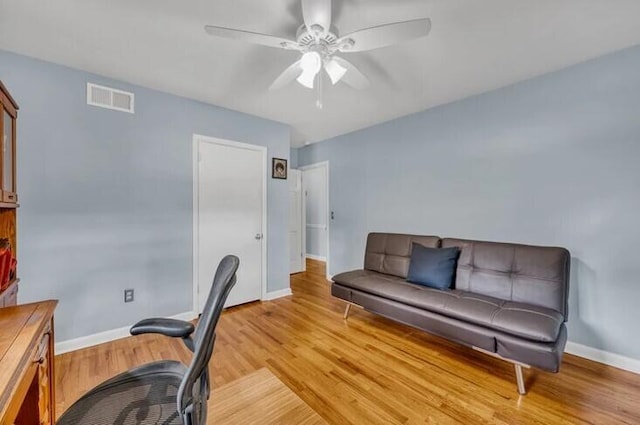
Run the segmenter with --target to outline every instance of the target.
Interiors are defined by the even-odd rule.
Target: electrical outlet
[[[125,289],[124,292],[124,302],[126,303],[133,302],[134,300],[134,289]]]

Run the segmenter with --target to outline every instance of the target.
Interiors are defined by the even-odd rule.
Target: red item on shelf
[[[12,281],[16,278],[17,260],[17,259],[12,256],[11,263],[10,271],[9,275],[9,279],[10,283]]]
[[[15,273],[15,266],[16,260],[12,257],[11,245],[7,239],[0,239],[0,287],[3,289],[8,285],[11,280],[12,274],[12,269]]]

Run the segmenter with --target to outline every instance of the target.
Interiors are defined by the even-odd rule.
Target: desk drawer
[[[52,389],[51,374],[53,358],[50,351],[50,343],[51,333],[47,328],[41,339],[37,349],[35,361],[38,365],[38,406],[40,421],[40,425],[53,425],[52,410],[51,404],[52,400],[51,393]]]

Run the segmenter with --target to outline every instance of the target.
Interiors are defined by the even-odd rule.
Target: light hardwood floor
[[[325,421],[266,368],[263,368],[216,389],[212,394],[212,398],[209,404],[209,423],[214,424],[239,425],[251,424],[270,425],[292,424],[303,425],[326,425]]]
[[[579,424],[640,424],[640,376],[570,355],[566,355],[559,375],[536,371],[526,371],[528,395],[518,396],[511,365],[449,342],[358,309],[352,309],[349,321],[342,320],[345,303],[331,298],[329,285],[324,278],[324,263],[308,261],[308,271],[291,277],[292,296],[269,302],[249,304],[227,310],[221,318],[211,371],[214,390],[262,368],[267,368],[329,423],[336,424]],[[57,356],[57,414],[89,388],[114,374],[141,363],[157,359],[172,358],[187,362],[190,356],[179,341],[153,336],[139,336]]]

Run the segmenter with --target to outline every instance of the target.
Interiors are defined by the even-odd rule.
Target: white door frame
[[[306,201],[303,188],[304,189],[302,177],[303,173],[303,169],[290,169],[292,170],[299,171],[300,179],[300,194],[301,220],[300,224],[301,244],[302,266],[301,272],[306,272]]]
[[[192,285],[193,309],[196,314],[199,310],[199,299],[198,294],[199,284],[198,280],[199,268],[198,260],[199,256],[199,163],[199,142],[216,144],[226,146],[257,151],[262,152],[263,178],[263,184],[262,193],[263,197],[262,214],[262,231],[261,248],[262,252],[261,271],[261,301],[267,298],[266,286],[267,276],[267,149],[266,147],[201,135],[193,133],[192,150],[193,190],[193,274]]]
[[[329,170],[330,165],[329,161],[323,161],[321,162],[315,163],[300,167],[299,168],[303,173],[303,189],[304,187],[304,171],[307,171],[311,169],[325,167],[326,171],[326,226],[326,279],[331,281],[330,268],[330,231],[331,217],[330,194],[330,179]],[[306,195],[303,197],[304,235],[303,239],[305,259],[306,257]]]

